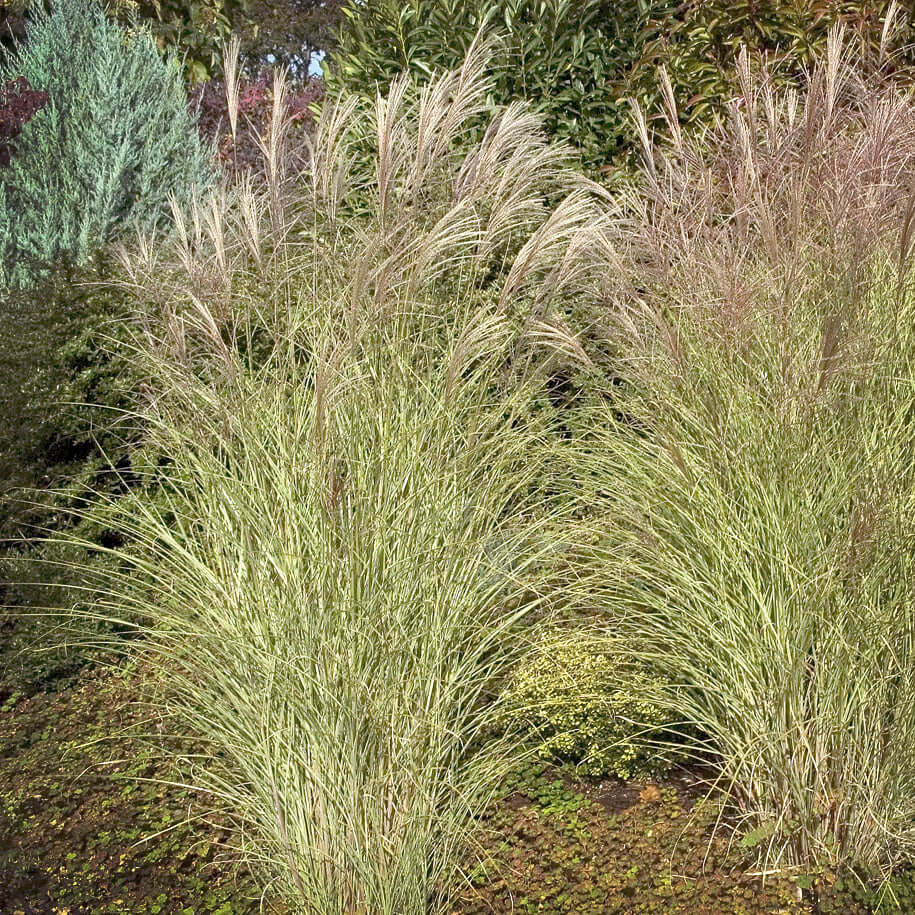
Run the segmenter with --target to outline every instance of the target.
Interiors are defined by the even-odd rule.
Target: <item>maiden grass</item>
[[[422,912],[451,880],[457,843],[496,781],[510,748],[483,740],[495,683],[523,645],[516,626],[541,601],[532,589],[547,515],[529,493],[536,490],[541,431],[526,417],[528,392],[503,397],[490,391],[491,363],[448,388],[447,364],[416,370],[400,341],[345,362],[322,381],[310,370],[284,378],[274,370],[258,378],[241,377],[232,386],[230,405],[201,399],[193,434],[163,422],[161,443],[171,457],[164,505],[120,518],[120,530],[141,547],[102,601],[111,615],[141,620],[139,654],[160,673],[170,708],[211,764],[196,771],[197,783],[214,790],[239,825],[244,851],[302,912]]]
[[[605,344],[615,375],[578,414],[575,448],[576,490],[587,492],[594,511],[594,546],[583,551],[594,572],[583,591],[613,619],[613,634],[628,638],[636,655],[675,686],[670,709],[703,737],[694,748],[715,762],[767,867],[852,867],[885,876],[915,855],[915,597],[911,561],[915,547],[915,300],[907,258],[911,222],[906,178],[915,162],[915,109],[910,96],[862,81],[836,33],[826,59],[811,74],[805,92],[777,95],[766,75],[742,64],[743,91],[727,122],[700,140],[677,135],[665,151],[646,143],[646,166],[632,218],[615,226],[607,240],[610,308]]]
[[[551,303],[580,278],[576,268],[595,210],[557,150],[542,141],[537,121],[516,105],[500,114],[477,145],[461,146],[486,100],[485,51],[477,46],[461,70],[414,94],[401,82],[371,108],[345,101],[324,107],[303,175],[286,173],[286,126],[278,116],[265,145],[264,172],[180,215],[171,241],[144,238],[124,254],[125,284],[137,305],[136,361],[149,379],[148,407],[138,415],[160,460],[157,500],[125,499],[97,506],[127,545],[110,551],[123,570],[104,581],[94,613],[143,635],[121,649],[137,653],[157,684],[156,700],[191,738],[192,778],[228,811],[248,858],[295,910],[320,915],[415,915],[446,906],[464,836],[514,752],[487,733],[495,690],[525,642],[515,633],[522,618],[544,604],[538,568],[551,546],[548,532],[562,513],[544,499],[545,440],[553,418],[535,348],[564,335]],[[572,190],[552,215],[544,199]],[[281,114],[282,80],[273,93]]]

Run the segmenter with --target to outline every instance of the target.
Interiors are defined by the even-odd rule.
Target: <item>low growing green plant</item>
[[[0,389],[4,390],[6,408],[0,421],[0,491],[51,489],[80,476],[85,465],[121,462],[125,455],[124,442],[130,433],[117,431],[122,412],[131,402],[135,383],[123,354],[114,352],[113,343],[125,315],[124,292],[112,284],[107,265],[100,260],[81,269],[59,267],[29,288],[0,294]],[[0,509],[0,539],[24,533],[30,523],[46,523],[39,512],[19,516],[12,501],[5,502]]]
[[[96,548],[113,536],[101,518],[91,523],[80,519],[79,513],[99,490],[120,497],[144,479],[131,468],[142,435],[136,425],[125,421],[141,383],[117,341],[124,339],[125,291],[111,284],[110,265],[99,256],[83,269],[59,267],[27,288],[0,295],[0,388],[4,393],[5,409],[0,417],[0,618],[44,652],[43,659],[23,661],[23,667],[48,680],[79,668],[90,656],[76,645],[98,640],[98,625],[74,618],[61,627],[61,621],[33,615],[66,601],[86,603],[82,589],[86,577],[73,569],[75,561],[103,567]],[[77,524],[83,545],[47,542],[45,538]]]
[[[661,732],[674,724],[664,706],[665,684],[627,657],[625,647],[606,637],[558,631],[542,638],[515,670],[506,689],[504,723],[514,731],[535,738],[538,755],[550,761],[576,763],[579,770],[591,776],[614,775],[625,779],[664,774],[671,766],[672,756],[658,747],[664,736]]]

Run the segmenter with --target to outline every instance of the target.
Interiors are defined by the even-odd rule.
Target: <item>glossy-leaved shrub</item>
[[[824,54],[830,30],[838,26],[844,27],[859,52],[859,67],[907,72],[912,63],[912,19],[895,0],[815,0],[799,3],[794,0],[689,0],[679,4],[655,4],[644,20],[640,39],[641,57],[629,76],[629,91],[645,105],[653,107],[652,100],[660,101],[661,87],[657,73],[662,66],[668,74],[682,123],[707,125],[740,91],[737,59],[742,47],[766,56],[767,75],[777,83],[787,86]]]
[[[586,168],[594,172],[612,172],[633,163],[638,137],[629,113],[632,98],[648,111],[659,108],[664,92],[663,68],[683,124],[705,127],[725,112],[727,102],[740,92],[736,63],[741,46],[767,55],[769,76],[783,84],[795,78],[823,54],[830,29],[841,24],[854,34],[864,62],[871,68],[898,69],[911,65],[911,20],[894,0],[816,0],[800,3],[789,0],[627,0],[611,3],[606,0],[390,0],[366,3],[350,1],[329,64],[327,78],[332,86],[340,85],[370,95],[405,69],[420,78],[458,64],[477,31],[500,34],[502,41],[492,99],[500,103],[523,97],[539,108],[550,133],[576,147]]]
[[[0,288],[25,285],[46,266],[62,259],[81,264],[116,233],[135,223],[149,230],[160,222],[171,194],[182,204],[212,182],[214,172],[209,151],[197,132],[176,59],[162,60],[152,38],[142,30],[126,31],[108,19],[98,0],[60,0],[49,13],[37,12],[25,40],[0,66],[0,83],[24,76],[35,90],[47,93],[48,102],[23,128],[17,140],[17,154],[5,172],[0,209]]]
[[[458,0],[381,0],[371,3],[351,3],[343,10],[346,18],[330,57],[327,78],[331,88],[342,87],[371,96],[404,70],[421,79],[459,65],[478,32],[500,35],[490,100],[498,105],[524,98],[539,110],[547,132],[575,146],[587,168],[600,168],[617,154],[629,127],[624,78],[638,59],[647,4],[635,0],[619,3],[602,0]]]
[[[315,52],[326,51],[331,47],[344,0],[106,0],[106,10],[109,17],[127,25],[137,18],[149,29],[160,49],[173,49],[181,60],[187,82],[194,85],[222,77],[223,48],[231,36],[239,36],[244,64],[255,72],[266,62],[288,66],[293,79],[297,84],[308,80],[308,64]],[[0,51],[13,40],[24,36],[27,22],[36,11],[48,5],[48,0],[4,0],[0,5]]]

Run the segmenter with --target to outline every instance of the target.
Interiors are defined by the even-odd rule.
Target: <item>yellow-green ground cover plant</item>
[[[287,173],[285,85],[278,76],[262,172],[199,202],[186,217],[178,205],[169,238],[142,236],[124,255],[124,287],[135,301],[134,363],[145,376],[146,402],[136,419],[148,430],[159,499],[98,497],[97,509],[127,546],[102,548],[117,570],[87,584],[101,590],[91,615],[142,637],[113,644],[153,671],[159,690],[149,697],[188,739],[187,777],[235,822],[237,842],[271,895],[284,895],[297,912],[418,914],[445,906],[466,832],[513,755],[511,747],[486,739],[497,688],[526,643],[517,630],[528,614],[550,615],[538,565],[548,565],[561,509],[548,499],[546,443],[554,420],[543,353],[577,349],[553,307],[580,283],[597,216],[590,186],[567,167],[564,151],[543,139],[538,120],[517,104],[501,110],[480,139],[470,141],[485,107],[487,48],[476,43],[462,68],[419,90],[402,78],[371,105],[352,97],[324,105],[301,173]],[[565,196],[551,212],[545,199]]]
[[[854,56],[836,30],[825,55],[798,89],[779,90],[744,54],[739,69],[741,88],[725,121],[698,139],[681,135],[668,82],[667,138],[655,142],[639,116],[645,156],[639,187],[619,207],[605,244],[606,307],[595,335],[608,375],[596,372],[590,400],[583,398],[574,438],[574,487],[592,502],[594,525],[580,552],[592,570],[583,592],[606,612],[615,636],[628,639],[635,655],[678,689],[669,693],[673,715],[697,727],[696,753],[711,755],[742,822],[743,842],[758,848],[764,869],[848,868],[879,881],[913,860],[915,849],[915,618],[913,614],[913,448],[915,444],[915,307],[909,262],[912,234],[915,107],[910,93],[862,78]]]
[[[622,779],[662,776],[669,771],[677,755],[659,745],[662,739],[670,741],[678,729],[678,722],[671,716],[667,694],[671,686],[659,680],[647,667],[632,660],[628,644],[599,631],[566,624],[540,634],[523,659],[513,669],[505,689],[498,726],[510,730],[521,744],[534,740],[538,757],[555,762],[575,763],[577,773],[598,777],[612,774]]]

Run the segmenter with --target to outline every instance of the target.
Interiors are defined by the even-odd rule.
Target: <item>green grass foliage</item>
[[[834,34],[826,60],[812,73],[803,92],[778,93],[743,60],[744,92],[728,123],[702,141],[685,141],[674,131],[668,148],[647,150],[641,190],[609,237],[607,341],[617,379],[580,418],[580,488],[591,491],[602,539],[594,551],[593,596],[601,592],[617,631],[660,676],[681,686],[674,709],[706,736],[754,843],[771,865],[856,865],[885,876],[915,853],[915,666],[912,574],[915,423],[915,299],[908,262],[912,220],[907,176],[915,162],[915,110],[909,95],[861,81],[854,59]]]
[[[79,265],[131,221],[149,229],[162,221],[170,193],[184,206],[195,191],[213,183],[213,166],[189,113],[180,67],[175,59],[162,60],[150,36],[142,31],[125,31],[107,19],[99,0],[59,0],[48,13],[38,10],[24,41],[0,65],[0,82],[25,74],[32,86],[49,93],[49,102],[24,128],[10,169],[4,171],[0,194],[0,288],[26,285],[43,266],[67,259]]]
[[[655,139],[641,111],[633,119],[644,162],[636,178],[611,196],[570,169],[567,154],[544,138],[538,117],[518,102],[493,110],[503,66],[487,79],[488,47],[471,36],[464,65],[420,84],[400,75],[372,99],[356,91],[326,102],[294,165],[284,79],[277,76],[261,168],[174,212],[168,236],[145,233],[123,253],[122,288],[131,299],[131,362],[146,380],[135,411],[159,497],[98,494],[94,506],[115,536],[109,543],[61,537],[107,557],[106,571],[79,569],[101,592],[89,618],[141,637],[111,643],[149,669],[157,689],[146,698],[188,737],[187,775],[233,818],[237,842],[270,887],[308,915],[413,915],[446,910],[466,838],[514,757],[522,711],[548,750],[626,776],[660,761],[635,732],[671,723],[724,789],[722,816],[766,868],[791,870],[801,888],[817,874],[851,871],[883,885],[915,858],[915,578],[915,293],[910,266],[914,234],[915,102],[879,76],[836,30],[805,80],[785,89],[761,61],[743,52],[734,66],[740,94],[703,135],[685,133],[672,81],[661,78],[663,140]],[[601,626],[631,657],[615,668],[590,641],[529,653],[532,625],[553,625],[559,612]],[[513,723],[502,739],[489,740],[501,715]],[[237,68],[229,61],[226,93],[237,96]]]

